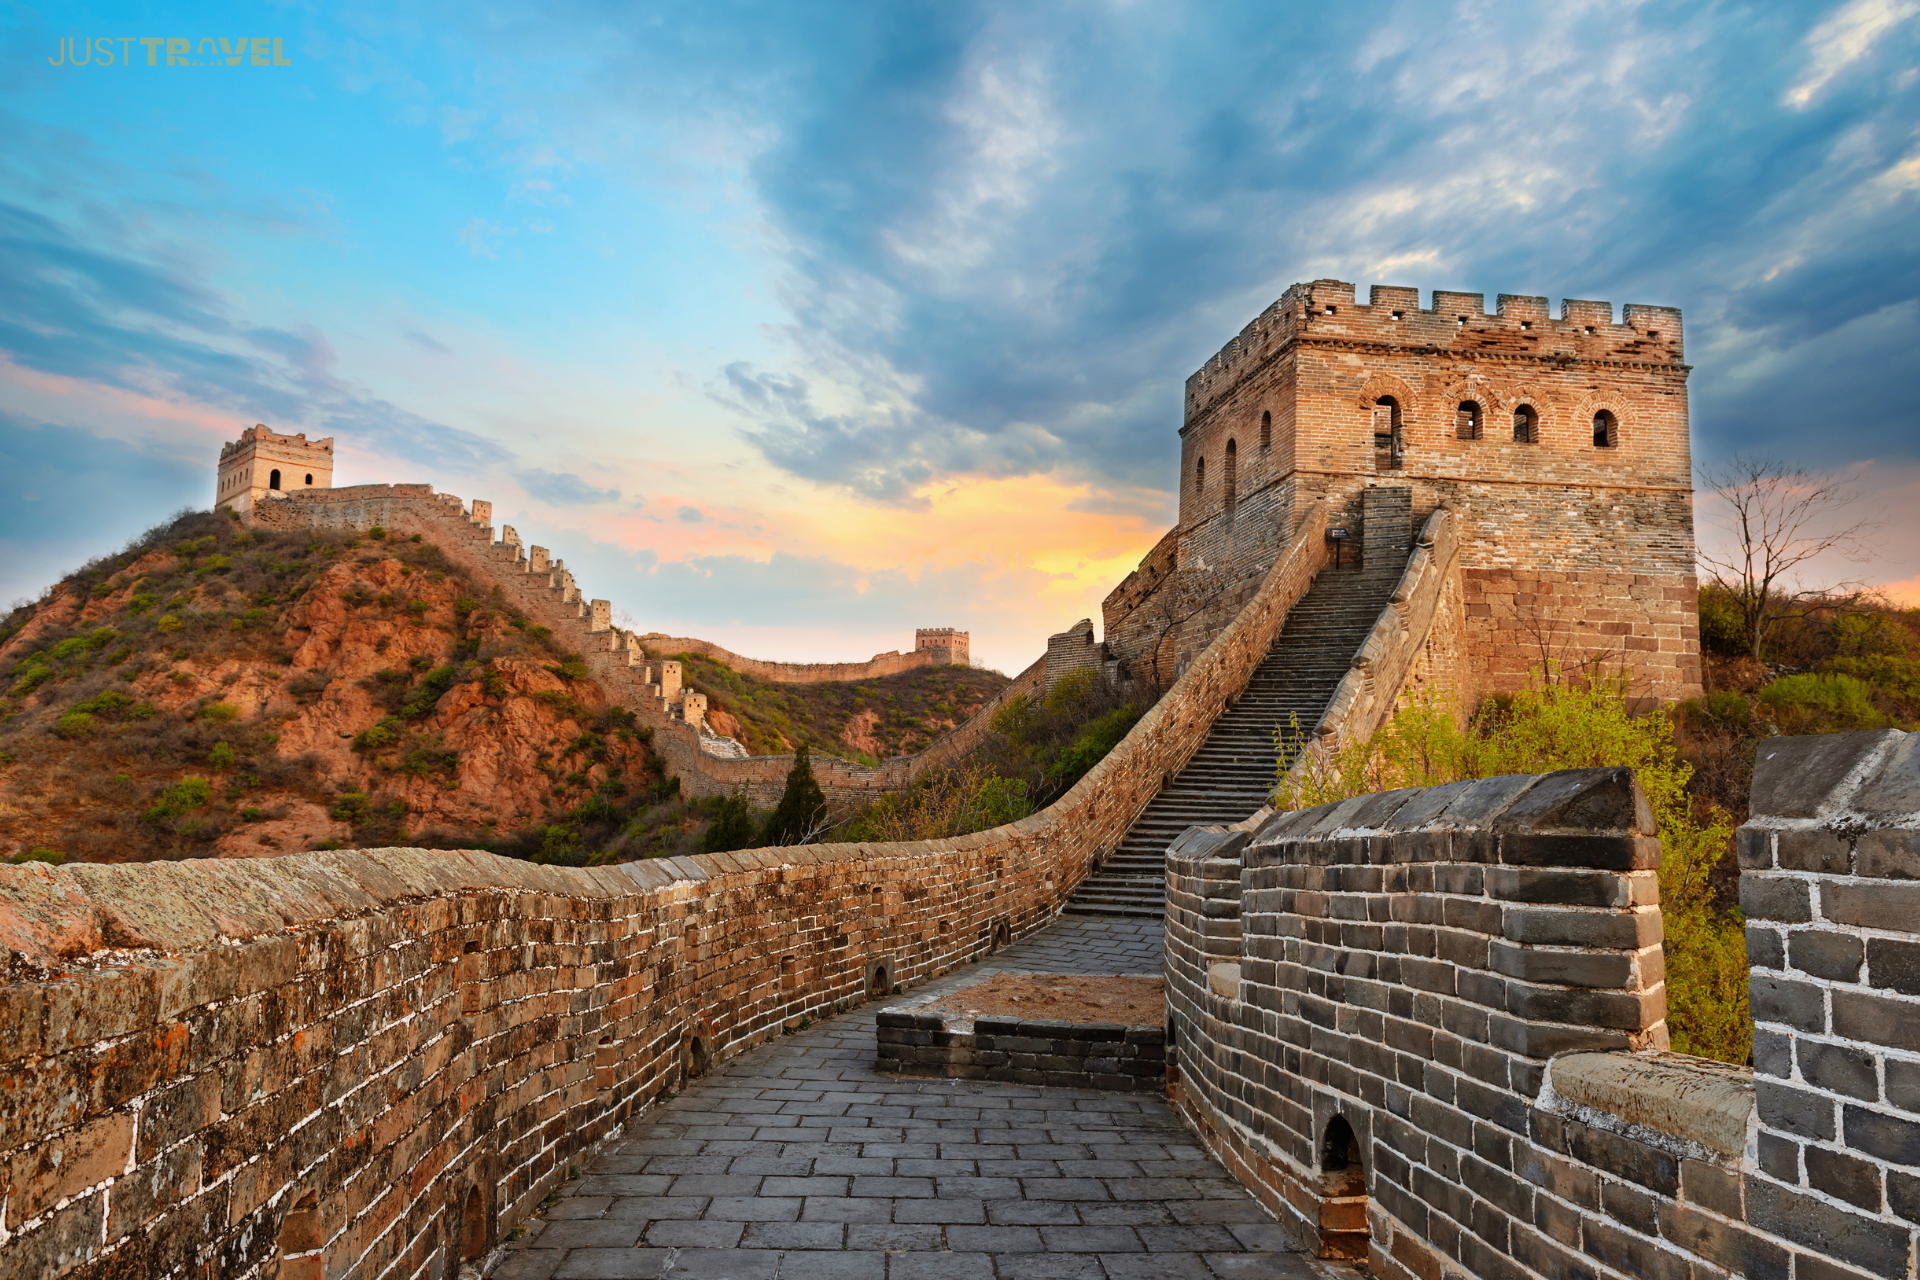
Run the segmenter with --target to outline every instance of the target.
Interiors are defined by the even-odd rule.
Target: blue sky
[[[1889,524],[1867,576],[1920,593],[1920,418],[1908,387],[1920,325],[1920,0],[1850,0],[1847,4],[1387,4],[1308,7],[1152,4],[12,6],[0,25],[0,598],[20,597],[183,505],[209,502],[217,446],[253,420],[339,439],[338,483],[412,479],[495,501],[497,516],[561,554],[642,628],[703,635],[766,657],[844,658],[907,644],[915,624],[971,627],[977,653],[1011,670],[1097,601],[1170,523],[1181,381],[1292,281],[1315,278],[1678,305],[1687,312],[1696,451],[1708,461],[1747,446],[1854,473]],[[138,36],[184,36],[213,66],[149,66]],[[277,38],[285,66],[224,65],[216,41]],[[89,65],[48,65],[83,36]]]

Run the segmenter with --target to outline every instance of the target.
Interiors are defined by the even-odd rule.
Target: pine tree
[[[754,829],[753,822],[747,801],[743,794],[735,794],[710,802],[712,819],[703,839],[702,852],[709,853],[725,852],[747,847],[753,843]]]
[[[811,835],[826,811],[825,797],[811,770],[808,748],[803,742],[799,747],[781,799],[769,817],[762,834],[761,845],[767,847],[800,843]]]

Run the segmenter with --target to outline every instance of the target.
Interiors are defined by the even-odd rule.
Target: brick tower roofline
[[[1359,352],[1445,354],[1460,358],[1563,364],[1569,359],[1621,368],[1676,367],[1685,370],[1681,311],[1674,307],[1628,303],[1616,323],[1611,301],[1563,299],[1559,317],[1552,317],[1547,296],[1497,294],[1495,312],[1485,312],[1485,294],[1431,290],[1431,307],[1420,308],[1418,287],[1371,285],[1368,303],[1358,303],[1354,284],[1327,278],[1293,285],[1186,380],[1184,417],[1189,423],[1216,398],[1244,378],[1240,367],[1247,358],[1269,359],[1300,342],[1336,344]],[[1522,334],[1531,339],[1532,351],[1513,349]]]

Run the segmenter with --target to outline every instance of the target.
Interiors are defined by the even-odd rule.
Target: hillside
[[[969,718],[1011,681],[999,672],[957,665],[933,667],[854,682],[779,684],[760,681],[703,654],[649,652],[653,658],[676,658],[682,662],[686,683],[709,698],[708,721],[715,731],[738,739],[755,755],[789,753],[804,742],[811,751],[867,763],[924,749],[932,740]]]
[[[1747,655],[1729,602],[1710,586],[1700,596],[1701,637],[1706,696],[1685,706],[1681,722],[1683,751],[1696,770],[1694,793],[1725,807],[1740,822],[1746,817],[1755,748],[1761,739],[1777,734],[1822,734],[1889,728],[1920,730],[1920,609],[1899,607],[1873,599],[1838,598],[1810,603],[1801,616],[1784,621],[1771,635],[1760,663]]]
[[[249,532],[227,515],[188,514],[76,573],[0,622],[0,851],[113,862],[203,856],[256,856],[330,845],[475,845],[562,861],[584,861],[651,803],[678,805],[642,730],[539,628],[458,572],[431,543],[372,535]],[[673,853],[697,837],[700,822],[689,814],[682,835],[654,850]]]

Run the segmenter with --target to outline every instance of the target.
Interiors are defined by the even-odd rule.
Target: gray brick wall
[[[1190,832],[1170,850],[1166,968],[1177,1107],[1206,1143],[1272,1211],[1334,1255],[1360,1247],[1377,1276],[1772,1278],[1914,1277],[1920,1171],[1920,734],[1776,740],[1762,747],[1751,821],[1739,838],[1751,937],[1757,1073],[1668,1053],[1653,823],[1630,772],[1587,769],[1376,795],[1270,819],[1239,849],[1226,833]],[[1328,1145],[1350,1131],[1360,1154],[1364,1223]]]

